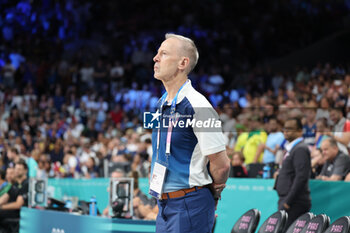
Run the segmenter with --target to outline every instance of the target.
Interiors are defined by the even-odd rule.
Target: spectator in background
[[[49,173],[52,171],[51,170],[51,165],[49,156],[45,154],[40,154],[38,164],[37,177],[41,179],[45,179],[54,175]]]
[[[61,139],[57,139],[55,143],[54,144],[53,148],[50,152],[50,158],[51,162],[55,163],[56,162],[60,162],[61,165],[63,162],[64,153],[63,150],[63,141]]]
[[[16,70],[14,66],[12,64],[10,59],[9,58],[6,62],[6,64],[2,67],[1,72],[1,74],[3,78],[3,83],[6,88],[13,88],[15,83],[13,82],[15,81],[14,79]]]
[[[134,199],[133,200],[134,216],[139,219],[154,220],[155,220],[158,213],[158,206],[155,198],[153,198],[149,199],[139,188],[139,178],[138,173],[137,171],[133,171],[131,177],[134,178],[134,191],[133,195]]]
[[[112,92],[113,92],[118,88],[122,88],[120,87],[124,86],[124,82],[123,78],[124,74],[124,68],[121,64],[119,60],[116,60],[113,65],[111,69],[110,70],[110,74],[112,85],[111,83]]]
[[[12,148],[8,148],[7,153],[8,162],[7,163],[5,166],[6,168],[9,167],[14,167],[16,162],[21,158],[19,152],[16,147],[10,147]]]
[[[288,118],[284,124],[284,135],[289,144],[286,146],[287,152],[284,156],[281,169],[278,171],[278,175],[275,182],[275,188],[279,196],[278,207],[279,210],[286,210],[288,214],[288,220],[285,227],[286,230],[292,222],[301,215],[311,210],[311,204],[309,184],[309,178],[311,174],[311,166],[310,153],[307,144],[303,143],[302,138],[302,124],[300,118]]]
[[[94,81],[94,86],[99,90],[101,90],[104,95],[108,94],[107,89],[107,85],[109,81],[108,78],[109,77],[108,70],[103,60],[101,59],[100,58],[97,62],[96,66],[94,69],[94,75],[93,73]]]
[[[329,110],[330,106],[328,99],[326,97],[322,97],[322,99],[320,101],[320,106],[317,110],[316,114],[316,118],[317,120],[321,118],[325,118],[329,120],[328,124],[329,123],[331,122],[330,118],[330,114]]]
[[[238,151],[242,152],[247,141],[249,133],[248,133],[246,128],[243,124],[237,123],[235,126],[237,134],[237,139],[234,146],[234,151]]]
[[[148,172],[150,168],[150,160],[149,156],[147,152],[136,153],[135,155],[132,162],[131,167],[133,171],[138,171],[141,177],[146,177],[148,176]]]
[[[33,158],[30,154],[26,159],[26,162],[28,166],[28,177],[36,177],[37,175],[38,166],[37,159]]]
[[[78,168],[79,162],[77,158],[72,150],[68,150],[65,154],[63,160],[63,167],[65,171],[65,177],[80,178],[79,170],[81,170]],[[45,159],[43,159],[44,160],[42,163],[46,162],[45,161]],[[86,176],[84,177],[89,178],[91,177],[86,177]]]
[[[317,149],[320,149],[321,145],[322,142],[327,138],[329,138],[330,137],[326,134],[330,132],[329,126],[327,122],[328,122],[326,118],[321,118],[316,121],[316,132],[315,143],[314,147]]]
[[[6,179],[9,183],[14,184],[16,180],[15,174],[14,167],[8,167],[6,170]]]
[[[121,178],[126,177],[126,175],[124,171],[123,170],[123,169],[118,168],[116,169],[115,170],[111,172],[110,177],[111,179],[116,178]],[[111,216],[109,214],[109,210],[110,206],[108,203],[108,205],[103,211],[102,215],[107,217]],[[108,186],[107,190],[108,194],[110,192],[109,188]]]
[[[0,197],[4,194],[8,192],[10,189],[12,185],[9,181],[6,180],[6,172],[4,170],[0,169]]]
[[[266,141],[267,137],[267,136],[266,132],[262,129],[260,127],[260,118],[256,115],[254,115],[250,117],[249,126],[250,126],[250,130],[248,134],[247,140],[244,146],[243,150],[243,154],[245,158],[245,164],[249,164],[254,162],[255,157],[260,157],[260,155],[256,155],[257,153],[261,153],[261,148],[259,151],[259,147],[262,147]],[[257,161],[261,163],[261,159]]]
[[[11,188],[8,193],[4,194],[0,199],[0,230],[6,229],[6,225],[4,225],[2,221],[9,218],[19,218],[20,208],[28,205],[28,185],[29,185],[27,177],[28,168],[24,160],[19,160],[15,166],[15,173],[16,181],[13,185],[14,189]]]
[[[266,143],[262,144],[262,149],[264,150],[263,157],[263,164],[267,164],[273,168],[276,160],[276,155],[277,151],[284,140],[284,136],[282,132],[280,130],[279,124],[276,118],[271,117],[268,122],[268,131],[269,133],[267,138]],[[260,155],[259,152],[257,152],[257,155],[254,161],[255,163],[261,159],[259,159]]]
[[[244,161],[245,159],[242,153],[238,151],[234,151],[236,152],[233,152],[232,156],[230,156],[231,162],[231,168],[230,172],[229,177],[242,178],[248,177],[248,173],[244,165]]]
[[[330,118],[334,124],[333,129],[333,133],[329,132],[330,133],[325,133],[329,136],[333,136],[336,141],[337,141],[338,147],[340,151],[347,155],[349,155],[348,148],[349,150],[348,146],[350,142],[350,121],[346,119],[343,115],[342,109],[338,108],[332,108],[330,112]]]
[[[90,3],[83,3],[80,8],[66,7],[64,1],[45,1],[43,9],[42,4],[26,3],[30,9],[22,21],[15,20],[23,17],[22,10],[18,10],[16,1],[0,1],[0,12],[3,17],[0,29],[4,34],[5,43],[0,46],[0,78],[4,81],[4,71],[13,79],[13,65],[17,70],[14,75],[13,89],[0,84],[0,94],[1,112],[0,133],[5,139],[4,151],[17,144],[16,148],[26,155],[30,154],[34,155],[32,145],[23,141],[23,133],[28,131],[36,142],[33,133],[40,129],[42,142],[49,145],[43,153],[49,154],[58,138],[65,134],[60,148],[75,141],[70,135],[77,139],[81,138],[82,128],[87,127],[84,134],[93,144],[98,131],[109,138],[119,139],[124,136],[124,129],[130,126],[131,120],[141,112],[148,102],[155,110],[161,88],[150,81],[152,68],[147,68],[150,62],[146,59],[153,44],[148,41],[159,38],[160,33],[149,30],[136,30],[129,40],[119,35],[129,35],[129,24],[119,24],[117,18],[118,32],[113,33],[99,48],[100,41],[90,36],[104,33],[107,26],[107,31],[116,26],[106,22],[107,18],[99,19],[97,23],[103,27],[92,27],[84,19],[93,17],[88,11]],[[262,107],[270,110],[279,106],[276,116],[284,122],[286,114],[291,110],[286,107],[298,107],[308,99],[317,100],[321,107],[317,110],[316,119],[325,116],[330,124],[329,114],[330,102],[335,101],[337,106],[346,104],[346,113],[350,116],[350,98],[346,87],[350,86],[349,64],[317,64],[311,72],[305,69],[289,73],[273,73],[274,70],[254,69],[256,52],[252,48],[258,44],[259,53],[266,51],[266,42],[273,43],[270,38],[291,37],[274,26],[271,28],[278,34],[272,37],[267,33],[261,33],[260,25],[273,25],[274,20],[253,26],[251,22],[244,22],[248,28],[252,26],[256,28],[258,39],[254,41],[239,28],[230,31],[210,29],[198,29],[200,25],[193,24],[183,29],[198,39],[215,32],[215,41],[211,36],[202,41],[201,49],[209,51],[210,56],[205,58],[191,76],[191,80],[207,84],[206,88],[223,90],[211,95],[213,101],[218,104],[218,110],[230,102],[239,101],[240,106]],[[114,124],[109,122],[105,112],[94,107],[98,96],[99,88],[93,85],[93,76],[95,69],[89,64],[82,67],[87,69],[80,73],[73,67],[78,63],[95,60],[101,57],[111,61],[118,57],[120,64],[115,63],[111,70],[106,69],[106,74],[112,76],[112,83],[121,77],[115,77],[121,75],[126,83],[121,82],[114,94],[116,98],[112,102],[108,102],[109,107],[118,104],[120,108],[112,116]],[[314,18],[302,12],[306,9],[318,10],[319,16],[333,14],[329,23],[337,26],[341,25],[335,19],[341,20],[346,11],[335,11],[333,3],[311,4],[304,9],[299,3],[293,4],[266,4],[266,20],[279,19],[275,14],[287,9],[291,17],[308,21]],[[70,93],[72,83],[78,90],[76,99],[88,94],[88,87],[82,88],[87,79],[95,93],[88,108],[82,103],[73,104]],[[282,45],[283,51],[296,49],[295,43],[310,41],[310,37],[315,36],[314,31],[305,30],[307,34]],[[222,69],[217,64],[211,65],[210,61],[233,63],[237,54],[245,56],[239,58],[238,66],[227,72],[227,65]],[[227,18],[227,14],[236,15],[224,5],[214,0],[214,8],[221,12],[215,17]],[[93,13],[101,11],[112,11],[114,16],[116,10],[125,10],[128,6],[112,8],[110,3],[101,3],[99,9],[94,9]],[[242,133],[236,142],[237,151],[243,150],[249,133]],[[236,118],[230,116],[223,122],[223,129],[233,128]],[[235,33],[238,43],[224,43],[227,33]],[[244,4],[237,2],[237,9],[241,10],[244,5],[252,9],[259,5],[252,1]],[[72,13],[76,16],[66,25],[59,16],[66,15],[69,19]],[[243,116],[250,109],[237,107],[231,108]],[[133,158],[135,167],[142,167],[142,161],[138,155]],[[326,29],[339,27],[321,27],[316,34],[317,40],[322,32],[327,35]],[[68,117],[64,105],[71,107],[75,114]],[[62,85],[60,94],[54,96],[57,84]],[[134,54],[137,66],[132,66],[130,54]],[[74,41],[83,41],[88,38],[88,47]],[[220,50],[212,49],[215,44],[223,45]],[[145,13],[140,20],[155,16]],[[35,22],[29,21],[30,15],[36,15]],[[273,77],[272,86],[267,85],[269,77]],[[109,125],[108,135],[105,131],[103,124]],[[298,77],[300,82],[294,84],[294,79],[289,77]],[[148,84],[137,90],[140,82]],[[46,165],[49,173],[51,164],[47,160]],[[42,59],[37,59],[39,54],[46,54]],[[242,88],[231,90],[232,86],[241,86]],[[28,120],[33,122],[27,125],[21,123]],[[230,85],[231,79],[235,83],[240,85]],[[329,11],[319,10],[326,6]],[[274,93],[267,90],[273,86]],[[76,81],[81,76],[81,85]],[[268,119],[270,114],[265,114],[264,119]],[[135,129],[140,124],[131,124]],[[7,61],[8,56],[12,60],[12,64]],[[224,55],[217,56],[217,50]],[[72,122],[69,126],[62,122]],[[274,48],[274,52],[278,53],[279,49]],[[133,89],[129,88],[134,80]],[[229,93],[235,93],[234,99]],[[260,101],[260,105],[256,105],[256,100]],[[127,142],[126,149],[132,143]],[[236,141],[231,138],[231,145]],[[293,86],[297,87],[292,94]],[[116,2],[112,6],[116,6],[120,3]],[[238,49],[239,53],[231,52]],[[62,109],[57,111],[54,106]],[[198,16],[193,16],[194,22]],[[69,48],[69,53],[63,48]],[[77,165],[78,170],[82,163]],[[341,79],[345,76],[343,84]],[[238,121],[247,126],[245,122]],[[24,151],[22,144],[26,146]],[[239,127],[236,123],[237,132]]]
[[[89,63],[91,62],[85,62],[82,68],[81,68],[79,72],[80,74],[81,87],[82,91],[84,91],[88,89],[88,88],[92,88],[94,84],[94,67]]]
[[[315,178],[318,179],[331,181],[334,181],[343,180],[345,177],[350,171],[350,157],[341,152],[338,147],[337,141],[333,138],[327,138],[322,142],[321,146],[322,154],[324,158],[326,161],[319,176]]]
[[[305,122],[303,126],[303,134],[304,142],[309,145],[311,145],[311,146],[315,144],[316,130],[316,109],[317,105],[312,102],[311,102],[306,106],[305,113]]]
[[[325,162],[324,156],[322,155],[321,150],[321,145],[324,140],[330,137],[324,133],[330,132],[326,118],[321,118],[316,121],[316,133],[315,144],[311,149],[311,158],[312,174],[312,178],[314,178],[319,175]]]
[[[85,164],[86,168],[87,169],[82,169],[84,174],[83,174],[85,178],[97,178],[98,176],[98,169],[96,165],[95,160],[93,157],[89,157],[86,162]]]

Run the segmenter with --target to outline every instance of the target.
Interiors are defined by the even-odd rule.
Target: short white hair
[[[193,40],[190,39],[186,37],[172,33],[166,33],[165,38],[165,39],[174,38],[180,40],[182,43],[182,51],[186,57],[187,56],[189,59],[189,68],[187,73],[189,73],[193,70],[197,63],[199,58],[199,54],[196,46]]]

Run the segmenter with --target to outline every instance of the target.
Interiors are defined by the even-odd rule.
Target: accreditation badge
[[[154,197],[158,199],[161,199],[162,192],[165,178],[167,169],[165,166],[157,162],[155,162],[152,175],[150,182],[150,187],[149,194]]]

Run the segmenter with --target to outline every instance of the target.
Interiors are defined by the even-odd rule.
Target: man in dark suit
[[[284,136],[289,143],[286,147],[287,151],[283,159],[282,166],[276,179],[275,188],[279,196],[278,209],[287,211],[288,215],[288,220],[285,230],[296,219],[301,215],[311,210],[311,202],[309,184],[309,179],[311,172],[311,164],[310,153],[307,145],[303,142],[302,133],[302,124],[300,118],[289,118],[284,125]]]

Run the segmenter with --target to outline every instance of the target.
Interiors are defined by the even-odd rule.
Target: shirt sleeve
[[[338,175],[342,177],[346,177],[345,176],[349,171],[350,166],[349,162],[350,162],[348,158],[344,156],[340,156],[335,160],[333,174],[331,175]]]
[[[349,132],[350,130],[350,121],[348,120],[347,119],[344,125],[343,132]]]
[[[320,173],[321,176],[325,176],[326,174],[327,169],[328,165],[327,161],[322,167],[322,169]]]
[[[277,145],[279,145],[279,146],[283,143],[285,139],[283,133],[280,133],[279,136]]]
[[[217,113],[213,108],[206,107],[204,108],[196,108],[193,116],[194,124],[193,129],[198,141],[199,147],[203,155],[206,156],[216,153],[220,152],[226,149],[225,146],[225,141],[224,136],[222,132],[222,125]]]

